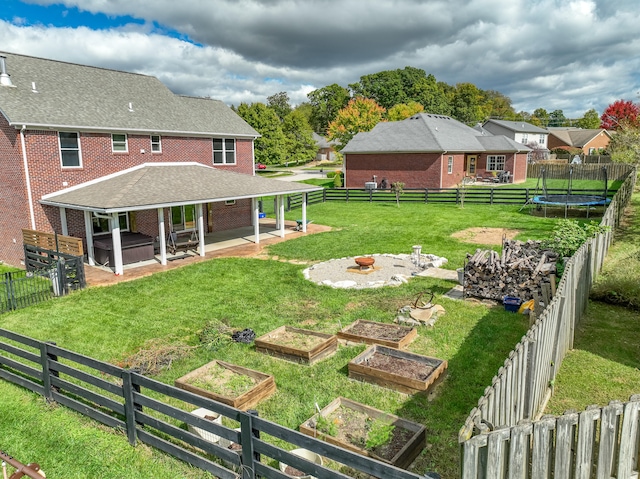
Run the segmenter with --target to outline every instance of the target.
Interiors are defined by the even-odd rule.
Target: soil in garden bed
[[[353,444],[355,446],[368,451],[379,457],[389,461],[396,456],[413,436],[414,432],[398,426],[390,425],[378,419],[371,418],[366,412],[340,406],[326,417],[333,436],[341,441]],[[374,443],[368,447],[367,441]],[[317,429],[321,430],[319,424]]]
[[[400,376],[421,381],[425,381],[435,368],[426,365],[422,363],[377,352],[363,362],[365,364],[374,369],[385,371]]]
[[[206,374],[202,374],[187,381],[187,383],[193,386],[210,391],[221,396],[230,397],[236,397],[241,395],[253,388],[258,383],[255,379],[249,376],[239,374],[230,369],[221,366],[217,364],[208,369]]]
[[[389,341],[400,341],[413,329],[409,327],[402,327],[385,323],[377,324],[370,322],[361,322],[355,323],[346,330],[349,334],[364,337]]]
[[[310,350],[321,344],[327,340],[326,337],[314,336],[307,334],[303,334],[293,331],[285,330],[269,336],[266,341],[272,344],[294,348],[305,351]]]

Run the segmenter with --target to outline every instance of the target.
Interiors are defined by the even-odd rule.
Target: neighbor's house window
[[[452,174],[453,172],[453,156],[449,156],[448,158],[448,162],[447,167],[448,174]]]
[[[59,132],[59,140],[61,161],[62,167],[81,167],[81,153],[78,133],[72,132]]]
[[[528,141],[528,135],[527,133],[523,133],[522,136],[522,144],[524,144],[526,145]]]
[[[161,137],[158,135],[151,135],[151,151],[154,153],[158,153],[162,151],[161,144]]]
[[[487,155],[487,170],[492,171],[500,171],[504,170],[505,164],[505,155]]]
[[[193,230],[196,226],[196,216],[195,205],[189,205],[175,206],[171,208],[172,231],[178,231]]]
[[[213,164],[236,164],[235,153],[235,139],[223,139],[213,138]]]
[[[112,152],[128,152],[127,138],[127,134],[112,134]]]
[[[545,143],[545,136],[544,134],[540,134],[539,139],[539,143],[540,145],[544,145]]]
[[[107,234],[111,232],[111,221],[106,218],[96,217],[94,216],[92,220],[93,226],[93,231],[94,235]],[[129,216],[127,212],[121,212],[118,214],[119,220],[120,231],[129,231],[130,228],[129,223]]]

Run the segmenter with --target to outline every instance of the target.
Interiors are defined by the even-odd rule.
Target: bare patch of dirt
[[[503,228],[473,227],[453,233],[451,236],[464,242],[474,243],[488,245],[501,245],[503,237],[509,239],[513,239],[521,232],[518,230]]]
[[[344,330],[348,333],[352,335],[375,339],[391,341],[400,341],[413,329],[410,327],[400,326],[393,324],[379,323],[381,324],[373,324],[369,322],[359,322]]]

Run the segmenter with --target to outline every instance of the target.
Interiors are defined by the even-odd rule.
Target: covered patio
[[[304,233],[307,229],[306,206],[306,193],[322,189],[316,186],[264,178],[221,170],[197,163],[148,163],[41,197],[40,203],[59,208],[62,235],[69,235],[66,210],[78,210],[83,213],[88,262],[90,266],[108,263],[108,267],[117,275],[123,275],[125,270],[124,251],[129,257],[127,261],[143,262],[150,259],[165,267],[174,257],[168,250],[168,241],[175,240],[177,233],[190,233],[192,240],[187,247],[203,258],[216,247],[211,245],[237,240],[259,244],[264,234],[283,238],[287,232],[284,217],[284,195],[302,193],[301,226]],[[214,226],[223,221],[243,222],[241,218],[216,218],[210,205],[233,205],[240,200],[251,200],[250,224],[245,228],[224,228],[216,233]],[[157,225],[139,233],[128,233],[123,237],[122,216],[135,212],[148,213],[155,210],[157,214]],[[266,196],[275,198],[275,218],[270,226],[260,220],[259,200]],[[189,224],[184,222],[180,232],[176,232],[172,214],[173,208],[184,208],[186,204],[193,209]],[[94,235],[96,218],[108,224],[108,234]],[[214,232],[205,232],[205,204],[208,210],[207,224]],[[214,235],[226,239],[214,242]],[[101,262],[96,261],[96,251]]]

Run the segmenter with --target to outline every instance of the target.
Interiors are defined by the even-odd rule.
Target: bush
[[[586,223],[579,223],[578,221],[565,219],[559,221],[558,224],[551,233],[551,238],[542,242],[542,247],[555,251],[561,258],[570,257],[578,250],[583,243],[594,236],[599,233],[603,233],[609,230],[609,227],[604,227],[593,221]]]

